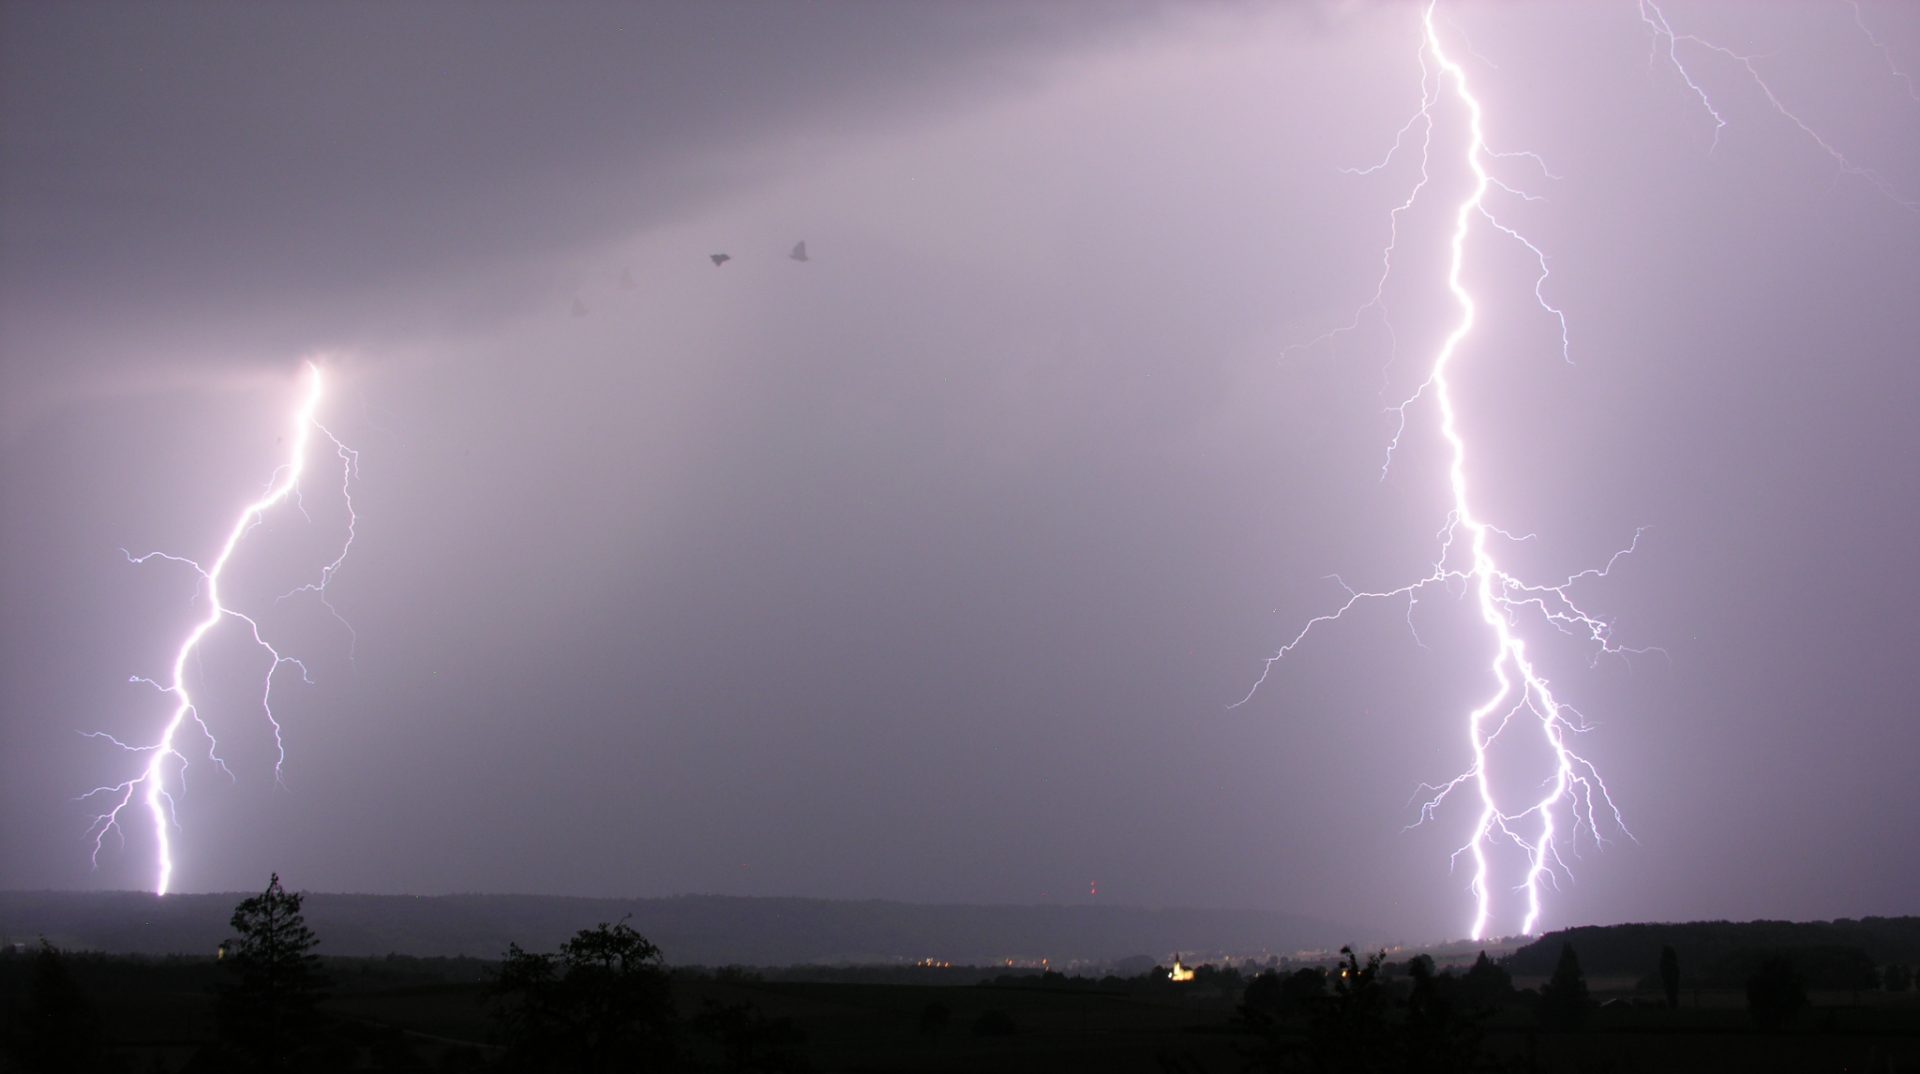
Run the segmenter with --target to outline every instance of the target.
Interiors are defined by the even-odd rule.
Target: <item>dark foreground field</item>
[[[1144,980],[1096,982],[1034,977],[982,982],[983,971],[878,972],[866,983],[758,979],[741,973],[677,972],[672,1001],[690,1023],[703,1011],[752,1009],[757,1027],[779,1027],[758,1045],[730,1050],[717,1038],[687,1037],[689,1059],[707,1070],[1232,1072],[1250,1069],[1311,1069],[1306,1018],[1282,1018],[1264,1038],[1238,1016],[1239,989]],[[1505,1008],[1481,1023],[1480,1069],[1560,1071],[1856,1071],[1920,1073],[1920,992],[1820,993],[1785,1029],[1756,1032],[1739,991],[1703,990],[1686,995],[1679,1010],[1621,1004],[1594,1007],[1578,1032],[1545,1032],[1526,1008]],[[340,1044],[331,1069],[430,1071],[502,1069],[485,987],[494,966],[477,960],[395,959],[329,959],[332,994],[323,1009]],[[214,990],[222,981],[222,968],[208,960],[67,956],[72,980],[85,999],[102,1044],[100,1069],[134,1072],[191,1069],[197,1053],[218,1035]],[[0,979],[10,1030],[27,1007],[27,956],[11,955]],[[1635,995],[1636,982],[1595,980],[1595,1004]]]
[[[691,1008],[705,1001],[754,1004],[771,1017],[790,1019],[807,1037],[799,1053],[820,1071],[1235,1072],[1255,1068],[1260,1042],[1235,1017],[1235,1003],[1205,996],[1147,996],[1028,987],[701,982],[684,989]],[[1556,1071],[1852,1071],[1920,1073],[1920,994],[1866,996],[1857,1008],[1848,996],[1820,996],[1802,1025],[1772,1033],[1755,1033],[1739,995],[1703,995],[1700,1008],[1595,1011],[1590,1026],[1578,1033],[1540,1033],[1526,1016],[1497,1018],[1486,1027],[1485,1052],[1496,1069]],[[456,1012],[458,997],[444,993],[404,997],[389,994],[339,1006],[357,1016],[454,1036],[475,1025],[472,1012]],[[923,1028],[924,1014],[935,1003],[951,1012],[945,1030],[932,1034]],[[1003,1014],[1012,1033],[992,1036],[983,1023]],[[1312,1069],[1303,1054],[1295,1066]]]

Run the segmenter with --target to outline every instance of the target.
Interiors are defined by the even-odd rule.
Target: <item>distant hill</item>
[[[624,918],[661,947],[671,965],[778,965],[821,963],[886,963],[926,958],[976,964],[1048,958],[1057,966],[1073,962],[1111,962],[1137,955],[1164,958],[1172,952],[1285,953],[1339,945],[1357,932],[1337,925],[1273,911],[1079,906],[939,905],[795,898],[754,898],[698,895],[644,900],[502,895],[397,896],[309,893],[303,911],[321,941],[321,954],[499,957],[511,941],[531,950],[550,950],[579,929]],[[132,892],[0,892],[0,943],[34,942],[39,935],[64,948],[140,954],[211,953],[227,935],[232,908],[245,894],[179,894],[162,897]]]

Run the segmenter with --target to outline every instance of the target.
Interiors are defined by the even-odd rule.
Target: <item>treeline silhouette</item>
[[[1571,928],[1547,934],[1508,955],[1507,964],[1516,975],[1542,975],[1551,972],[1560,947],[1570,943],[1578,949],[1589,974],[1638,977],[1654,973],[1663,947],[1686,953],[1683,987],[1738,988],[1768,958],[1788,957],[1812,988],[1847,990],[1874,988],[1880,967],[1895,966],[1895,975],[1920,962],[1920,917],[1870,918],[1805,923],[1778,921],[1633,924]]]
[[[1627,1025],[1669,1036],[1689,1025],[1680,1000],[1684,960],[1678,947],[1660,944],[1647,960],[1636,996],[1616,996],[1603,1004],[1594,997],[1574,944],[1564,936],[1530,946],[1525,964],[1513,957],[1496,964],[1483,952],[1465,971],[1439,970],[1426,954],[1395,965],[1378,952],[1362,962],[1350,948],[1333,968],[1307,967],[1258,975],[1247,987],[1238,1013],[1248,1030],[1262,1038],[1260,1045],[1245,1052],[1249,1071],[1466,1071],[1544,1068],[1538,1048],[1540,1034],[1578,1040],[1609,1007],[1638,1015],[1651,1009],[1662,1013]],[[1845,974],[1834,968],[1828,946],[1751,950],[1717,945],[1710,947],[1719,973],[1739,972],[1738,984],[1752,1028],[1766,1034],[1790,1030],[1812,1006],[1808,992],[1821,973],[1837,974],[1843,988],[1907,991],[1914,977],[1906,964],[1860,967],[1847,958]],[[1554,950],[1551,974],[1538,988],[1517,988],[1508,967],[1537,968],[1542,950]],[[1488,1045],[1490,1031],[1496,1027],[1525,1041],[1521,1055],[1499,1054]],[[1578,1058],[1576,1069],[1616,1069],[1586,1056]],[[1752,936],[1778,942],[1778,932],[1757,929]],[[1891,1070],[1898,1067],[1884,1052],[1874,1052]],[[1906,1033],[1914,1032],[1909,1008]]]
[[[500,962],[484,967],[482,999],[493,1028],[486,1046],[439,1047],[431,1064],[424,1058],[418,1036],[348,1018],[326,1009],[335,981],[315,951],[320,939],[304,920],[302,894],[286,892],[276,873],[263,892],[240,901],[229,920],[233,932],[213,959],[146,960],[67,955],[43,940],[31,953],[10,950],[0,956],[0,995],[6,999],[0,1031],[0,1072],[132,1072],[128,1056],[111,1051],[94,996],[104,986],[143,986],[162,996],[188,983],[215,997],[212,1023],[177,1027],[195,1045],[178,1070],[190,1074],[363,1071],[417,1072],[500,1071],[564,1074],[643,1070],[796,1074],[812,1069],[796,1049],[806,1038],[789,1020],[767,1016],[750,1004],[707,1002],[683,1017],[659,949],[623,921],[580,930],[553,953],[531,952],[511,943]],[[471,968],[463,961],[438,961],[431,969],[464,977]],[[145,1070],[176,1070],[153,1053]],[[73,971],[86,967],[91,989]],[[421,960],[403,960],[419,973]]]
[[[1073,905],[941,905],[862,900],[697,895],[636,899],[516,895],[401,896],[310,893],[303,908],[307,919],[335,954],[498,957],[509,940],[544,949],[565,941],[584,922],[630,919],[682,964],[878,963],[927,958],[992,965],[1006,958],[1105,961],[1178,949],[1290,951],[1329,947],[1356,930],[1278,911]],[[62,947],[160,955],[211,953],[225,935],[225,919],[238,895],[0,891],[0,940],[30,942],[42,934]]]
[[[322,934],[308,923],[303,895],[282,888],[277,876],[232,908],[227,938],[212,955],[172,959],[66,953],[46,941],[0,950],[0,1071],[225,1074],[238,1071],[796,1073],[824,1069],[1261,1071],[1800,1069],[1843,1052],[1864,1070],[1920,1067],[1920,1005],[1905,998],[1864,1001],[1857,989],[1906,993],[1914,981],[1909,962],[1875,962],[1865,948],[1830,943],[1830,924],[1881,930],[1849,934],[1897,955],[1912,919],[1822,924],[1808,929],[1777,922],[1569,930],[1496,961],[1483,951],[1469,964],[1440,966],[1427,954],[1390,962],[1386,954],[1343,948],[1338,959],[1195,966],[1176,974],[1169,963],[1127,975],[943,966],[719,968],[669,967],[663,949],[624,918],[578,929],[558,944],[524,947],[510,940],[495,959],[319,958]],[[1703,1005],[1697,981],[1729,982]],[[1856,988],[1850,1002],[1818,988]]]

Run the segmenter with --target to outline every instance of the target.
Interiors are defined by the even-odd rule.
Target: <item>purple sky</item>
[[[197,760],[179,803],[179,890],[254,888],[269,870],[314,891],[788,894],[1006,903],[1099,901],[1290,908],[1413,939],[1461,933],[1471,899],[1447,859],[1473,822],[1463,805],[1410,832],[1415,789],[1466,764],[1463,713],[1486,692],[1485,638],[1466,600],[1379,606],[1313,635],[1238,709],[1266,657],[1353,585],[1391,588],[1429,568],[1446,508],[1435,418],[1415,407],[1397,463],[1381,480],[1392,403],[1411,392],[1446,325],[1443,235],[1462,182],[1450,156],[1402,227],[1392,321],[1298,350],[1366,302],[1412,157],[1367,176],[1420,99],[1418,5],[737,5],[2,7],[0,31],[0,885],[27,889],[148,886],[152,835],[137,822],[90,867],[84,791],[139,767],[83,730],[150,739],[167,706],[128,675],[161,676],[196,611],[191,572],[119,551],[207,556],[272,469],[304,356],[327,355],[330,427],[361,453],[359,539],[331,591],[358,644],[309,599],[272,602],[336,531],[326,490],[249,538],[234,589],[313,671],[277,687],[289,763],[277,788],[243,643],[211,645],[198,670],[235,779]],[[1667,652],[1625,661],[1542,638],[1537,651],[1638,840],[1580,849],[1543,925],[1651,919],[1858,916],[1919,910],[1910,646],[1920,305],[1920,94],[1920,9],[1892,3],[1667,3],[1672,27],[1744,54],[1811,135],[1777,110],[1738,61],[1686,40],[1678,48],[1726,125],[1684,83],[1631,0],[1563,5],[1442,4],[1441,33],[1474,80],[1495,148],[1536,150],[1559,178],[1508,167],[1541,201],[1500,203],[1551,258],[1547,295],[1569,318],[1570,366],[1513,245],[1477,238],[1467,253],[1482,320],[1455,378],[1482,511],[1530,541],[1513,562],[1540,578],[1596,566],[1647,526],[1638,551],[1582,594],[1623,643]],[[1888,186],[1844,170],[1816,137]]]

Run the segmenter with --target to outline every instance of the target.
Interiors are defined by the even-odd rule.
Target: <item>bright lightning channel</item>
[[[177,741],[189,721],[206,737],[208,759],[232,776],[220,755],[217,740],[188,688],[188,667],[211,632],[229,617],[242,623],[267,660],[260,688],[260,708],[272,733],[276,749],[275,778],[279,783],[286,756],[281,724],[272,709],[274,679],[283,667],[292,667],[309,683],[306,666],[299,659],[282,652],[264,635],[256,618],[226,603],[221,591],[222,576],[246,536],[263,522],[269,511],[290,501],[304,513],[300,489],[306,473],[309,451],[316,434],[330,445],[340,467],[341,493],[348,521],[338,553],[318,570],[318,578],[284,594],[313,593],[339,619],[327,596],[327,587],[344,562],[354,540],[356,519],[352,499],[352,482],[357,474],[358,456],[316,418],[325,393],[320,366],[307,362],[305,391],[293,416],[289,456],[275,469],[263,494],[242,507],[217,553],[208,565],[180,556],[156,552],[127,558],[137,565],[156,559],[185,564],[199,574],[199,594],[205,601],[205,613],[184,636],[175,654],[168,683],[134,675],[130,681],[146,684],[173,698],[174,706],[157,739],[149,745],[133,745],[100,731],[84,733],[148,758],[137,774],[120,783],[100,786],[80,796],[83,801],[103,797],[112,803],[90,826],[94,864],[109,832],[124,837],[125,814],[138,801],[149,813],[155,834],[156,870],[153,889],[158,896],[169,892],[175,865],[171,832],[178,827],[175,805],[176,785],[183,785],[188,762]]]
[[[1491,851],[1506,844],[1522,850],[1526,865],[1510,888],[1524,905],[1519,932],[1532,935],[1541,920],[1543,890],[1568,871],[1563,848],[1571,849],[1582,831],[1602,846],[1608,829],[1631,835],[1598,770],[1569,743],[1585,726],[1579,712],[1559,699],[1530,657],[1521,622],[1543,622],[1592,646],[1597,654],[1639,652],[1616,644],[1610,623],[1582,609],[1572,594],[1577,583],[1603,576],[1638,544],[1639,535],[1605,564],[1550,583],[1529,582],[1502,567],[1495,553],[1500,542],[1523,540],[1479,516],[1470,497],[1468,441],[1459,426],[1449,372],[1476,325],[1480,309],[1466,279],[1468,239],[1481,227],[1523,246],[1539,268],[1532,289],[1536,304],[1558,327],[1562,360],[1571,356],[1566,317],[1546,296],[1547,258],[1538,246],[1497,217],[1487,201],[1495,191],[1527,201],[1534,197],[1495,176],[1489,162],[1522,158],[1545,173],[1545,165],[1534,153],[1491,150],[1485,133],[1483,105],[1471,90],[1465,69],[1448,54],[1435,27],[1435,3],[1430,0],[1423,18],[1420,108],[1400,129],[1386,158],[1358,174],[1377,172],[1398,154],[1412,132],[1419,130],[1419,179],[1389,215],[1389,234],[1374,295],[1349,323],[1301,346],[1311,346],[1357,328],[1371,310],[1385,320],[1384,291],[1393,269],[1401,216],[1413,208],[1430,181],[1441,98],[1448,95],[1466,118],[1465,150],[1459,162],[1473,183],[1453,209],[1446,286],[1458,314],[1451,329],[1432,355],[1426,377],[1408,398],[1391,409],[1399,421],[1386,452],[1389,468],[1405,434],[1408,409],[1424,400],[1437,408],[1448,455],[1449,510],[1438,535],[1439,551],[1430,573],[1401,587],[1371,592],[1346,587],[1347,600],[1334,610],[1313,618],[1266,662],[1257,680],[1235,707],[1249,702],[1277,664],[1305,641],[1316,627],[1339,619],[1362,603],[1405,598],[1409,614],[1419,594],[1431,587],[1463,586],[1472,595],[1490,644],[1491,692],[1466,715],[1463,730],[1471,760],[1464,771],[1444,783],[1422,785],[1417,825],[1429,821],[1456,791],[1477,800],[1477,818],[1467,839],[1449,859],[1456,868],[1463,857],[1471,861],[1474,910],[1469,932],[1476,941],[1486,935],[1497,905]],[[1550,760],[1538,794],[1504,805],[1489,748],[1502,735],[1534,734]]]

